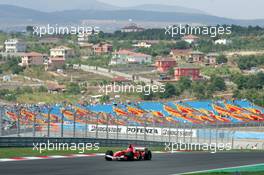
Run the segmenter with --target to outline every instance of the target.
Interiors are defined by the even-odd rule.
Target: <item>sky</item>
[[[101,2],[102,2],[116,6],[121,6],[125,7],[146,4],[154,4],[173,5],[193,8],[201,10],[215,16],[225,17],[237,19],[264,19],[264,0],[96,0]],[[62,10],[67,7],[68,8],[77,4],[82,7],[83,4],[85,4],[84,7],[90,3],[92,4],[95,0],[73,0],[75,1],[67,0],[0,0],[0,4],[9,4],[21,6],[31,8],[38,10],[42,9],[41,7],[45,6],[45,10],[49,8],[53,10]]]
[[[133,0],[101,0],[99,1],[104,2],[110,4],[117,4],[120,6],[127,6],[152,3],[158,4],[175,5],[194,8],[201,10],[213,15],[237,19],[260,19],[260,18],[264,19],[264,0]]]

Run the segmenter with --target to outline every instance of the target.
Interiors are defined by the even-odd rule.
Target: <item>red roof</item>
[[[198,39],[200,38],[194,35],[187,35],[182,38],[184,39]]]
[[[46,55],[44,54],[43,54],[36,52],[27,52],[29,53],[24,53],[23,56],[34,57],[41,57]]]
[[[115,54],[122,55],[135,56],[139,56],[146,57],[151,56],[143,53],[142,53],[130,51],[131,50],[121,49],[123,50],[116,51]]]
[[[49,60],[52,61],[65,61],[65,58],[61,57],[49,57]]]
[[[174,54],[188,54],[193,50],[189,49],[173,49],[170,51]]]
[[[160,58],[155,61],[167,61],[176,62],[176,60],[168,57],[164,58]]]

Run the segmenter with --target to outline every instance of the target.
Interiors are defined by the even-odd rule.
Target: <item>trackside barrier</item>
[[[0,147],[32,147],[34,142],[35,143],[45,143],[47,144],[49,140],[49,143],[69,143],[67,144],[73,143],[77,143],[75,144],[82,143],[90,143],[94,144],[95,143],[99,143],[99,147],[126,147],[130,144],[133,144],[141,146],[152,147],[164,147],[164,142],[153,142],[149,141],[131,140],[125,140],[105,139],[85,138],[42,138],[22,137],[0,137]]]

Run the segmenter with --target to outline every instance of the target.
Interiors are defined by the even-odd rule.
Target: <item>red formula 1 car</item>
[[[108,161],[117,160],[151,160],[152,156],[152,155],[151,151],[144,147],[135,147],[131,145],[129,145],[129,146],[126,150],[120,151],[118,151],[115,153],[112,152],[114,151],[108,150],[105,155],[105,159]]]

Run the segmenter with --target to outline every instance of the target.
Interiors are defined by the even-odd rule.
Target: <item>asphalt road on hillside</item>
[[[43,160],[34,160],[11,162],[0,162],[0,174],[3,175],[133,175],[137,174],[144,175],[162,175],[177,174],[196,171],[236,166],[253,164],[264,163],[264,153],[252,152],[246,153],[218,153],[214,154],[208,153],[176,153],[172,154],[168,153],[162,154],[153,154],[153,160],[149,161],[133,161],[129,162],[125,161],[105,161],[103,156],[94,157],[57,159]]]

